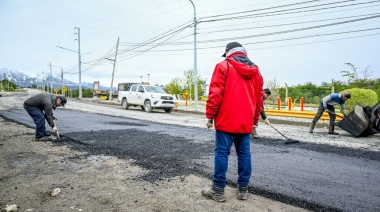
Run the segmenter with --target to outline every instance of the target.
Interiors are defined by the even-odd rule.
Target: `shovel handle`
[[[344,118],[344,116],[339,115],[329,110],[327,110],[329,114],[330,113],[341,118]]]

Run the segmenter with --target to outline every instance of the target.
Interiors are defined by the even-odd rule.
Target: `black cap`
[[[270,89],[266,88],[262,91],[265,91],[263,92],[269,95],[271,95],[271,93]]]
[[[67,102],[67,99],[63,96],[57,96],[57,100],[58,98],[60,100],[60,104],[62,107],[66,107],[64,106]]]
[[[236,42],[231,42],[227,44],[226,47],[225,52],[222,56],[222,57],[226,57],[226,53],[227,51],[237,47],[243,47],[240,43]]]
[[[351,97],[350,93],[343,93],[342,96],[347,98],[348,99],[352,98]]]

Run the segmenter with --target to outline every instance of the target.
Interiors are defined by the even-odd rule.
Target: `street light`
[[[188,0],[192,3],[194,10],[194,101],[195,111],[199,110],[198,109],[198,88],[197,65],[197,55],[196,38],[196,11],[194,3],[193,4],[192,0]]]
[[[149,78],[150,74],[149,73],[147,74],[148,78],[148,84],[149,82]]]

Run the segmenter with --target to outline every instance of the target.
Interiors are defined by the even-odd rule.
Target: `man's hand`
[[[265,124],[269,125],[270,123],[269,119],[267,118],[264,120]]]
[[[53,130],[55,133],[59,130],[58,129],[56,125],[54,125]]]
[[[206,124],[207,128],[212,128],[213,126],[213,119],[208,119],[207,123]]]

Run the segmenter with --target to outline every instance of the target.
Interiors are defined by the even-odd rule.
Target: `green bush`
[[[378,101],[378,96],[376,92],[372,90],[366,89],[356,88],[353,88],[342,91],[341,93],[346,92],[351,94],[351,98],[350,99],[346,101],[346,106],[347,114],[353,110],[356,105],[370,106],[371,107],[375,105]]]

